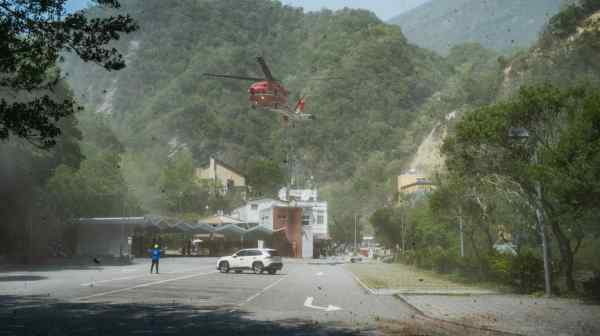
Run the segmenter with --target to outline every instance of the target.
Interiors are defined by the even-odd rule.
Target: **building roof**
[[[418,180],[415,182],[410,184],[404,185],[403,184],[400,188],[404,190],[405,189],[415,186],[434,186],[435,184],[431,181],[424,179],[420,180]]]
[[[253,238],[267,238],[275,232],[268,228],[258,226],[258,224],[250,224],[225,216],[215,216],[200,220],[196,223],[189,223],[172,218],[157,216],[148,216],[146,217],[116,218],[82,218],[75,220],[82,225],[99,225],[106,226],[108,230],[114,230],[109,226],[116,225],[128,225],[148,229],[172,232],[187,232],[197,234],[208,234],[221,235],[225,237],[237,239],[242,237]]]
[[[245,205],[246,205],[249,203],[263,201],[272,201],[284,203],[288,203],[287,202],[273,198],[267,197],[258,197],[260,198],[250,199],[248,200]]]
[[[228,216],[220,215],[217,215],[209,217],[198,220],[198,224],[206,224],[215,226],[219,226],[223,225],[232,224],[238,225],[239,224],[245,224],[245,222],[239,220]]]
[[[245,177],[244,173],[243,173],[239,170],[220,160],[213,157],[209,157],[215,161],[215,164],[217,164],[239,175]],[[201,167],[201,168],[206,169],[210,167],[210,163],[202,166]]]

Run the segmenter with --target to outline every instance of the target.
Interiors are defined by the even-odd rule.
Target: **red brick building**
[[[283,256],[293,257],[298,258],[302,258],[302,208],[296,207],[273,207],[272,212],[273,226],[273,230],[275,233],[273,239],[273,247],[280,251]]]

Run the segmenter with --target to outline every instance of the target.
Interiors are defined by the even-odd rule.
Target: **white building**
[[[303,226],[305,227],[309,226],[312,233],[315,239],[328,239],[329,235],[328,226],[328,202],[318,200],[318,191],[315,189],[289,189],[289,196],[290,204],[294,206],[301,207],[303,210]],[[288,193],[285,187],[279,191],[279,198],[285,202],[288,198]]]
[[[289,189],[289,196],[290,200],[305,201],[316,201],[318,198],[318,191],[315,189]],[[280,200],[287,200],[287,188],[283,187],[278,194]]]
[[[284,206],[288,203],[282,201],[270,198],[259,198],[261,199],[250,200],[244,205],[233,210],[231,214],[232,217],[248,223],[258,223],[259,225],[267,227],[272,230],[273,228],[273,221],[262,218],[268,215],[272,215],[272,208],[275,206]]]
[[[284,187],[279,193],[279,200],[270,198],[263,198],[248,201],[245,205],[237,208],[231,212],[231,217],[247,223],[257,223],[261,226],[269,229],[274,230],[274,223],[279,219],[274,217],[274,209],[278,207],[302,208],[302,257],[307,258],[312,258],[316,241],[329,239],[328,222],[328,206],[327,202],[318,201],[318,191],[315,189],[296,189],[289,190],[289,198],[287,190]]]

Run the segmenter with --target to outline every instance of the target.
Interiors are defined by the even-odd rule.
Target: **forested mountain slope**
[[[600,31],[600,2],[593,0],[585,0],[589,4],[584,7],[573,6],[566,9],[553,17],[535,45],[527,51],[522,52],[505,61],[503,80],[500,96],[505,97],[510,95],[523,85],[531,85],[550,84],[562,87],[572,87],[578,85],[596,85],[600,84]]]
[[[509,98],[524,86],[539,85],[552,85],[567,88],[579,85],[600,86],[600,60],[597,56],[600,51],[600,13],[594,11],[600,5],[593,5],[594,1],[590,0],[586,6],[569,7],[567,1],[563,2],[564,10],[552,17],[532,47],[508,58],[489,50],[483,50],[475,44],[467,44],[451,48],[446,59],[448,63],[456,65],[453,77],[449,79],[443,89],[426,102],[418,114],[422,116],[435,112],[438,122],[429,129],[430,135],[423,142],[411,163],[411,167],[431,172],[432,168],[443,166],[443,159],[439,155],[439,147],[454,123],[466,111]]]
[[[418,45],[441,53],[446,54],[452,46],[467,42],[480,42],[484,47],[499,50],[507,50],[517,47],[527,47],[536,41],[539,33],[547,20],[559,11],[561,0],[456,0],[449,1],[440,0],[434,0],[390,20],[389,22],[400,25],[409,41]]]
[[[327,11],[305,14],[300,10],[267,0],[172,1],[127,1],[121,10],[130,13],[140,22],[140,31],[122,40],[120,48],[127,51],[128,67],[117,74],[107,74],[69,58],[64,65],[73,89],[87,108],[81,117],[97,114],[104,114],[125,149],[125,167],[133,167],[129,182],[140,186],[156,180],[170,153],[178,148],[187,148],[197,165],[203,163],[213,154],[242,170],[251,159],[263,158],[282,165],[292,143],[297,177],[313,176],[321,183],[347,180],[371,160],[376,160],[383,171],[372,175],[382,184],[409,160],[426,129],[413,129],[421,104],[443,86],[444,80],[454,71],[445,60],[428,51],[409,44],[397,26],[384,24],[371,13],[360,10]],[[276,76],[289,86],[293,96],[307,95],[307,111],[317,116],[317,122],[301,124],[284,132],[279,117],[268,112],[251,110],[247,101],[248,82],[209,79],[201,75],[205,72],[256,75],[260,73],[254,58],[263,54]],[[90,15],[106,15],[96,9],[90,9]],[[310,80],[324,77],[336,78],[329,80]],[[368,186],[363,186],[361,193],[368,193]]]

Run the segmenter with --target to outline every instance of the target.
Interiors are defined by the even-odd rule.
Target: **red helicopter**
[[[254,82],[248,90],[250,103],[252,108],[263,108],[281,114],[286,125],[290,119],[295,121],[314,120],[314,115],[304,114],[305,101],[305,97],[300,98],[292,110],[288,104],[289,91],[282,85],[280,81],[274,78],[270,70],[263,57],[257,57],[257,60],[264,74],[265,78],[205,73],[204,76],[220,78],[245,80]]]

